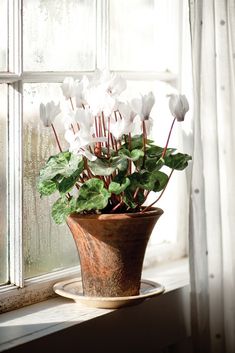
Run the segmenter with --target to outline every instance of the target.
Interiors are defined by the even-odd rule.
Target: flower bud
[[[171,113],[177,120],[178,121],[183,121],[185,116],[185,115],[189,109],[189,104],[187,99],[185,95],[171,95],[169,102],[169,106]]]
[[[74,97],[75,93],[75,83],[73,78],[71,77],[66,77],[63,82],[61,86],[62,91],[65,98],[68,99]]]
[[[59,102],[56,106],[53,100],[52,102],[48,102],[45,106],[42,102],[40,105],[40,118],[43,123],[45,127],[50,127],[53,122],[56,116],[61,112],[60,106]]]

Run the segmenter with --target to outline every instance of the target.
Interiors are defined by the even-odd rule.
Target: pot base
[[[123,307],[137,304],[146,299],[160,294],[164,292],[165,288],[161,284],[151,281],[142,279],[141,282],[139,295],[122,297],[94,297],[84,296],[83,292],[82,283],[81,279],[77,278],[72,279],[60,282],[54,285],[53,290],[61,296],[66,297],[72,299],[76,302],[78,302],[90,307],[111,309],[115,309]]]

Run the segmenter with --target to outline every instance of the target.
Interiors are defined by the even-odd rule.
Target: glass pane
[[[119,0],[112,0],[110,3],[110,66],[112,70],[153,71],[163,71],[168,70],[176,73],[178,72],[179,20],[178,16],[179,10],[178,0],[137,0],[133,1]]]
[[[23,217],[23,232],[25,267],[25,274],[26,278],[38,275],[61,268],[78,265],[78,257],[74,242],[67,226],[59,226],[54,223],[51,217],[51,207],[54,201],[59,198],[59,195],[54,195],[40,199],[39,194],[36,189],[36,181],[40,169],[51,154],[52,155],[58,153],[53,134],[50,128],[45,128],[41,123],[39,116],[39,108],[40,102],[47,102],[58,97],[58,100],[63,98],[59,95],[61,90],[59,84],[24,84],[24,120],[23,124],[24,134],[24,152]],[[55,123],[55,127],[61,139],[65,131],[56,119]]]
[[[62,70],[67,71],[74,70],[94,70],[95,60],[95,4],[96,0],[23,0],[24,50],[24,70],[29,71],[57,71]]]
[[[7,0],[1,0],[0,3],[0,32],[1,36],[0,45],[0,71],[7,71]]]
[[[0,208],[0,284],[8,282],[8,247],[7,224],[7,178],[6,165],[7,143],[7,95],[7,85],[0,84],[0,163],[1,167],[0,186],[0,193],[1,197]]]

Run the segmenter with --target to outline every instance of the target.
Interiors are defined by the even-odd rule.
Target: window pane
[[[129,70],[136,71],[140,70],[145,71],[163,71],[168,70],[177,73],[178,69],[178,48],[179,44],[178,39],[179,31],[178,4],[178,0],[137,0],[133,1],[119,0],[112,0],[110,3],[110,64],[111,70]]]
[[[29,71],[38,71],[81,70],[94,70],[95,60],[95,4],[96,0],[23,0],[24,46],[24,70]]]
[[[6,137],[7,133],[7,85],[0,84],[0,163],[1,167],[0,188],[1,201],[0,204],[0,284],[8,282],[8,247],[7,224],[7,182],[6,163],[7,145],[7,141]]]
[[[0,33],[1,37],[0,44],[0,71],[7,71],[7,0],[1,0],[0,3]]]
[[[59,195],[54,195],[40,199],[39,194],[36,189],[36,181],[40,169],[51,154],[52,155],[58,153],[58,149],[54,141],[53,134],[50,128],[45,128],[41,123],[39,116],[39,106],[40,102],[46,102],[57,97],[62,100],[59,84],[24,84],[24,121],[23,125],[24,131],[24,152],[23,217],[23,234],[24,244],[25,272],[26,278],[69,266],[78,265],[78,257],[74,242],[67,226],[59,226],[54,223],[51,217],[51,207],[54,201],[59,198]],[[55,126],[60,138],[65,133],[56,119]]]

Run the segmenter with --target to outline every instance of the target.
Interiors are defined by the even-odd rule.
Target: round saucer
[[[158,295],[164,292],[165,288],[161,284],[151,281],[143,279],[141,281],[140,291],[139,295],[134,296],[120,297],[94,297],[84,296],[83,293],[82,282],[80,278],[72,278],[74,279],[67,280],[60,282],[56,283],[53,287],[53,289],[58,295],[72,299],[76,302],[79,302],[88,306],[92,307],[101,308],[114,309],[122,307],[136,304],[148,298]]]

